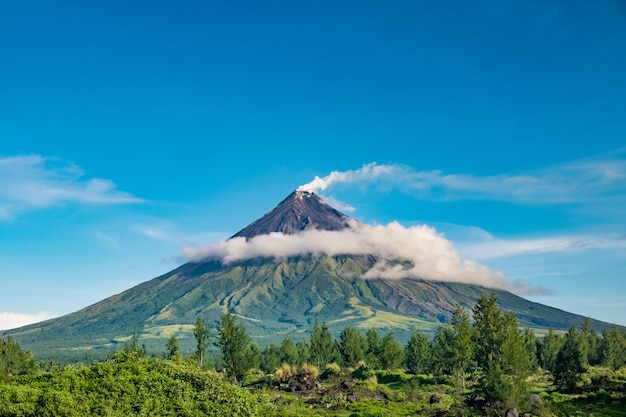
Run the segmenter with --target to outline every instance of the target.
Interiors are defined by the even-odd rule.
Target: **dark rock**
[[[374,400],[384,400],[388,399],[388,397],[384,392],[380,391],[375,391],[373,397]]]
[[[359,399],[357,394],[355,393],[351,393],[353,394],[349,394],[346,396],[346,400],[349,402],[357,402]]]
[[[530,396],[530,404],[534,406],[543,404],[543,400],[538,394],[534,393],[533,392]]]
[[[467,406],[473,407],[475,404],[478,398],[478,395],[475,393],[471,393],[466,397],[464,401]]]
[[[439,396],[435,394],[432,394],[429,400],[430,405],[431,404],[440,403],[442,400],[443,399]]]
[[[346,381],[342,382],[341,387],[344,390],[349,390],[353,388],[356,384],[357,383],[356,380],[349,380],[351,381]]]
[[[508,408],[505,413],[505,417],[519,417],[519,413],[517,409],[515,408]]]

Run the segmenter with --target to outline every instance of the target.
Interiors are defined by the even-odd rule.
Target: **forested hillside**
[[[499,416],[524,412],[526,416],[626,416],[626,331],[617,327],[597,334],[588,321],[579,329],[572,327],[567,333],[551,331],[541,339],[528,329],[521,329],[514,314],[498,309],[496,295],[482,296],[471,312],[458,306],[448,324],[439,326],[432,339],[417,329],[403,346],[391,332],[380,334],[372,328],[365,333],[348,326],[334,339],[326,323],[314,323],[310,338],[294,342],[288,335],[278,344],[270,344],[261,350],[250,338],[244,325],[232,314],[225,314],[211,326],[200,316],[193,327],[197,350],[193,356],[183,357],[175,334],[165,344],[160,358],[148,357],[135,332],[121,351],[112,353],[106,361],[88,365],[78,364],[61,368],[49,363],[38,364],[10,338],[0,343],[0,416],[83,416],[87,415],[126,416],[277,415],[405,416],[410,415],[455,416]],[[218,345],[219,355],[206,355],[211,344]]]

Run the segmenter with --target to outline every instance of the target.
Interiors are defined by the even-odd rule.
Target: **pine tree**
[[[540,366],[544,369],[554,373],[557,355],[563,343],[563,338],[556,334],[556,333],[552,327],[550,327],[547,334],[539,344],[539,352]]]
[[[381,367],[380,360],[381,351],[382,347],[381,343],[381,339],[376,329],[369,328],[366,333],[367,347],[365,357],[366,362],[368,366],[373,369],[378,369]]]
[[[320,326],[316,318],[310,339],[310,350],[311,362],[318,367],[334,362],[338,360],[338,350],[327,325],[323,322]]]
[[[617,370],[626,365],[626,331],[620,329],[616,326],[614,326],[609,330],[604,330],[599,350],[600,352],[600,358],[602,365]]]
[[[347,366],[352,367],[365,358],[365,353],[367,349],[367,340],[359,331],[351,327],[346,327],[340,334],[338,346],[343,362]]]
[[[427,336],[419,330],[416,329],[411,335],[405,347],[405,363],[408,370],[414,374],[426,373],[430,369],[431,359],[431,347]]]
[[[169,359],[180,356],[180,349],[179,342],[175,335],[173,333],[168,340],[166,347],[167,347],[168,355]]]
[[[279,348],[280,350],[280,355],[281,363],[287,363],[291,365],[296,365],[300,363],[298,350],[296,345],[287,334],[283,339]]]
[[[587,363],[591,365],[599,365],[601,360],[600,355],[600,338],[598,334],[593,327],[589,318],[586,318],[581,329],[581,332],[583,336],[587,354],[586,357]]]
[[[404,350],[401,344],[396,340],[392,331],[390,331],[381,339],[381,348],[379,360],[383,369],[388,370],[395,370],[400,367],[404,359]]]
[[[241,324],[236,323],[236,316],[229,313],[221,315],[221,320],[216,323],[217,331],[218,335],[217,340],[217,344],[221,352],[221,361],[227,376],[231,378],[236,382],[242,379],[246,372],[254,365],[250,350],[250,338],[246,331],[245,327]]]
[[[535,333],[530,328],[526,328],[523,335],[524,337],[524,343],[527,354],[528,354],[530,370],[534,372],[538,369],[539,364],[538,359],[538,346],[539,342],[537,337]]]
[[[261,353],[260,368],[263,372],[268,373],[272,373],[276,371],[281,365],[281,354],[280,347],[272,343],[272,344],[266,346]]]
[[[487,400],[494,400],[503,402],[508,406],[518,406],[528,389],[525,383],[525,379],[529,372],[529,364],[528,355],[525,349],[523,337],[519,329],[519,325],[513,313],[502,314],[497,307],[497,298],[493,292],[490,297],[482,296],[474,308],[474,325],[475,359],[482,372],[480,387]]]
[[[558,388],[565,391],[573,391],[576,387],[586,369],[586,353],[582,335],[572,326],[565,336],[563,345],[559,351],[556,359],[554,372],[553,373],[554,381]]]
[[[463,389],[465,389],[466,373],[471,367],[474,348],[472,337],[473,337],[473,331],[471,326],[468,312],[458,305],[454,312],[451,320],[451,324],[454,331],[454,339],[456,351],[457,351],[456,360],[453,367],[453,372],[457,377],[461,379]]]
[[[446,375],[452,375],[457,361],[457,352],[455,344],[454,330],[448,325],[440,325],[437,329],[432,344],[432,367],[434,374],[439,376]]]
[[[193,333],[197,343],[196,346],[196,353],[199,363],[200,367],[202,368],[204,364],[204,356],[206,351],[209,346],[209,342],[211,333],[209,327],[206,323],[201,317],[197,317],[196,323],[193,330]]]
[[[11,336],[7,336],[6,340],[0,339],[0,378],[25,373],[34,373],[37,368],[34,358],[30,352],[22,350],[18,342],[14,340]]]

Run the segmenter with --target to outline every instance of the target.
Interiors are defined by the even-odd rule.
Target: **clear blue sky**
[[[528,296],[533,300],[599,319],[626,325],[626,30],[626,4],[622,1],[372,1],[166,2],[162,1],[2,2],[0,14],[0,328],[19,322],[69,313],[170,270],[182,263],[181,248],[208,245],[231,235],[268,211],[298,186],[335,171],[357,170],[369,162],[392,167],[403,175],[338,184],[321,193],[325,198],[356,208],[349,214],[369,224],[430,225],[455,244],[461,254],[505,275],[510,280],[550,289],[551,294]]]

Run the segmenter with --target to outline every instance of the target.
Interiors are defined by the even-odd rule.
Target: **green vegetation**
[[[504,416],[507,409],[517,408],[521,415],[544,417],[586,416],[626,417],[626,332],[618,326],[598,334],[588,324],[561,335],[551,330],[542,340],[527,329],[521,330],[515,315],[498,309],[496,295],[482,296],[471,310],[456,306],[449,324],[439,326],[432,341],[420,330],[414,330],[404,346],[389,331],[382,336],[373,328],[364,332],[348,326],[334,339],[326,324],[315,322],[309,339],[295,341],[285,335],[280,344],[271,343],[262,350],[251,341],[246,328],[235,315],[225,312],[215,324],[215,344],[219,349],[219,356],[212,359],[219,371],[207,369],[209,360],[200,365],[200,355],[181,356],[175,334],[171,334],[161,358],[149,357],[134,331],[120,351],[110,354],[107,360],[87,366],[82,364],[63,367],[48,365],[35,366],[32,356],[11,339],[0,339],[0,416],[340,416],[351,417],[386,416]],[[202,318],[197,318],[196,334],[205,336],[199,349],[211,343],[211,331]]]
[[[139,340],[149,354],[160,354],[171,335],[176,335],[182,356],[197,353],[197,341],[193,333],[198,316],[211,325],[226,312],[237,315],[238,321],[245,325],[252,340],[256,340],[262,348],[272,343],[279,344],[286,334],[296,343],[308,336],[316,318],[327,326],[331,335],[336,338],[344,328],[350,327],[361,332],[374,328],[383,336],[389,330],[404,346],[415,329],[423,331],[429,338],[433,337],[440,324],[449,323],[457,305],[469,312],[486,290],[479,286],[412,279],[394,280],[377,279],[367,280],[359,278],[375,264],[376,258],[365,256],[302,256],[276,261],[272,259],[257,259],[225,265],[219,262],[191,263],[74,313],[48,321],[0,333],[0,337],[11,336],[40,360],[62,363],[91,362],[104,359],[111,351],[120,349],[135,328],[138,333]],[[539,304],[530,302],[505,291],[496,291],[499,309],[514,312],[520,325],[544,336],[550,326],[557,331],[567,331],[572,325],[581,330],[585,318]],[[591,324],[600,333],[610,330],[611,325],[591,320]],[[202,363],[217,351],[211,344]],[[591,342],[601,339],[598,333],[596,339],[589,337]]]

